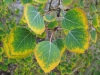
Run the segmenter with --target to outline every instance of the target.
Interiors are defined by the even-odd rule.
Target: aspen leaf
[[[97,34],[96,30],[92,30],[91,33],[91,39],[95,44],[97,40]]]
[[[84,8],[84,2],[83,1],[85,0],[79,0],[79,6],[82,8]]]
[[[16,27],[12,29],[9,35],[8,40],[9,38],[8,42],[8,46],[10,51],[12,55],[20,55],[18,56],[22,55],[20,56],[24,55],[23,56],[31,54],[34,50],[34,49],[36,42],[35,36],[28,30],[26,28]]]
[[[42,39],[46,37],[46,32],[43,32],[41,35],[37,35],[37,37],[42,38]]]
[[[2,55],[0,55],[0,62],[4,61],[3,60]]]
[[[82,28],[78,28],[74,29],[70,31],[69,32],[67,36],[66,37],[66,45],[68,50],[72,52],[79,53],[84,53],[85,50],[88,49],[89,43],[89,36],[87,30],[86,30]]]
[[[6,54],[8,58],[15,59],[20,59],[26,57],[26,56],[21,55],[23,56],[19,55],[18,56],[16,55],[12,55],[7,43],[8,43],[8,38],[4,38],[3,41],[4,41],[3,45],[4,43],[4,48],[3,46],[4,51]],[[8,36],[7,35],[7,37],[8,37]]]
[[[3,30],[4,29],[4,25],[0,22],[0,30]]]
[[[33,1],[31,0],[22,0],[20,1],[24,4],[31,3]]]
[[[48,28],[50,29],[54,29],[57,25],[58,27],[58,22],[56,21],[52,21],[54,22],[50,22],[48,25]]]
[[[99,27],[99,19],[98,14],[95,14],[93,17],[92,24],[95,28]]]
[[[0,55],[3,54],[4,51],[3,48],[0,47]]]
[[[72,0],[62,0],[62,4],[65,6],[66,6],[72,3]]]
[[[35,48],[35,53],[34,51],[36,59],[42,69],[42,71],[43,69],[45,73],[47,73],[54,69],[59,63],[61,58],[60,56],[60,52],[58,48],[54,43],[48,41],[45,41],[38,43]]]
[[[62,56],[66,49],[66,47],[65,43],[63,39],[57,38],[59,39],[54,40],[53,43],[58,47],[60,51],[60,55]]]
[[[51,13],[52,14],[47,14],[43,17],[45,21],[50,22],[52,22],[56,20],[55,15]]]
[[[11,4],[13,1],[14,0],[3,0],[3,2],[7,5]]]
[[[99,32],[100,34],[100,27],[98,27],[96,28],[97,32]]]
[[[96,8],[95,4],[91,4],[90,7],[91,12],[97,12],[97,8]]]
[[[25,61],[30,62],[32,62],[32,56],[27,56],[29,57],[25,58]]]
[[[35,0],[36,2],[41,3],[46,3],[48,1],[46,0]]]
[[[0,36],[1,38],[4,34],[4,31],[2,30],[0,30]]]
[[[30,4],[26,4],[24,10],[24,15],[29,27],[37,34],[42,34],[44,32],[45,28],[45,26],[44,21],[42,17],[35,7],[34,6]]]
[[[79,8],[76,8],[69,10],[64,17],[64,19],[62,21],[62,26],[66,31],[66,33],[71,30],[77,28],[81,28],[88,29],[88,24],[86,16],[83,10]]]

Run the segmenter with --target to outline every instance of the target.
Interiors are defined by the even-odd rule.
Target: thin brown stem
[[[52,38],[54,33],[54,31],[53,31],[50,38],[50,42],[52,42]]]

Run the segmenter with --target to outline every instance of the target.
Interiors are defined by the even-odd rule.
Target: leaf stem
[[[50,42],[52,42],[52,38],[54,33],[54,31],[53,31],[50,38]]]

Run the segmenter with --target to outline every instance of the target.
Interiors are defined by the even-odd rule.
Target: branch
[[[50,42],[52,42],[52,38],[54,33],[54,31],[53,31],[50,38]]]

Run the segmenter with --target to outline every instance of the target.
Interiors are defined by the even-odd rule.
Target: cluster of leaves
[[[89,7],[89,14],[88,16],[87,12],[84,12],[85,8],[85,2],[82,0],[78,1],[78,4],[73,5],[75,6],[70,7],[71,3],[75,0],[58,0],[58,3],[56,7],[52,7],[56,5],[52,5],[53,0],[49,1],[50,0],[21,0],[21,4],[24,6],[22,18],[17,22],[16,14],[17,16],[22,11],[19,9],[11,10],[10,6],[17,0],[1,0],[0,3],[0,14],[0,43],[2,44],[0,48],[0,69],[4,70],[5,71],[12,71],[9,67],[13,66],[13,70],[15,75],[20,75],[18,74],[25,75],[32,75],[36,74],[40,75],[45,73],[49,73],[50,75],[54,75],[59,74],[64,75],[68,74],[69,75],[77,74],[81,75],[84,73],[88,74],[88,73],[92,71],[87,72],[86,69],[88,70],[91,66],[91,62],[95,59],[97,58],[97,60],[100,58],[96,56],[98,56],[100,51],[98,49],[97,51],[89,50],[89,45],[95,45],[95,50],[99,48],[97,40],[97,36],[98,35],[100,31],[99,18],[99,10],[100,12],[99,4],[100,4],[99,0],[95,2],[91,2],[91,4]],[[98,68],[96,72],[95,69],[92,70],[94,74],[99,74]],[[66,12],[68,6],[69,7],[71,8]],[[100,61],[96,61],[99,63]]]

